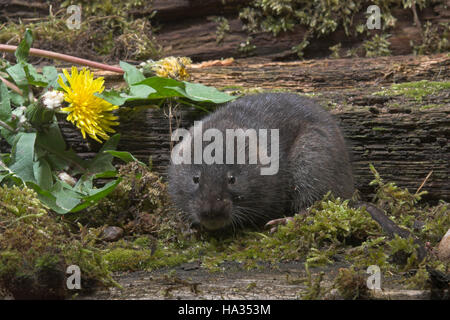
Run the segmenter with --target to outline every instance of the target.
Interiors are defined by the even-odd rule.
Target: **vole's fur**
[[[267,152],[271,150],[271,138],[270,129],[279,129],[279,152],[278,173],[273,175],[261,175],[261,164],[171,164],[169,171],[169,192],[174,203],[192,223],[201,225],[207,229],[212,230],[249,224],[257,225],[273,219],[291,215],[307,207],[330,191],[336,196],[351,197],[354,189],[352,171],[348,153],[341,131],[332,116],[313,101],[295,94],[277,93],[269,93],[247,96],[236,100],[220,108],[202,120],[203,132],[209,128],[215,128],[222,132],[225,138],[225,129],[268,129]],[[203,142],[204,147],[211,142]]]

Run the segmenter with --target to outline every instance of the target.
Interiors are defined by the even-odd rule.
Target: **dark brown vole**
[[[195,143],[187,135],[174,149],[169,170],[169,191],[174,204],[185,214],[189,221],[210,230],[221,229],[230,226],[259,225],[273,219],[291,215],[307,207],[330,191],[335,195],[347,198],[352,196],[354,188],[351,166],[344,139],[336,122],[329,114],[313,101],[295,94],[275,93],[268,93],[243,97],[225,105],[203,119],[201,123],[202,134],[213,128],[217,129],[211,134],[216,138],[200,142],[204,152],[216,158],[218,149],[213,152],[207,146],[213,141],[219,142],[216,134],[223,132],[223,147],[224,151],[223,163],[231,149],[231,155],[226,164],[207,164],[209,160],[194,164]],[[264,141],[259,134],[267,129],[267,148],[264,144],[256,144],[256,150],[248,146],[251,140],[246,138],[244,148],[236,147],[226,150],[226,129],[253,129],[258,135],[258,141]],[[278,149],[278,156],[272,158],[270,165],[259,157],[256,164],[249,164],[252,155],[275,155]],[[181,158],[174,159],[174,153],[187,158],[192,164],[177,164]],[[245,151],[245,164],[237,164],[237,156]],[[262,169],[270,167],[275,174],[263,174]],[[188,131],[194,137],[194,127]],[[276,134],[272,129],[278,129],[278,141]],[[234,138],[234,143],[238,146],[238,139]]]

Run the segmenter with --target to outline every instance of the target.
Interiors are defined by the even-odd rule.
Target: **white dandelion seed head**
[[[60,107],[64,99],[64,95],[62,92],[55,90],[51,90],[53,91],[47,91],[43,96],[43,103],[47,109],[54,109]]]

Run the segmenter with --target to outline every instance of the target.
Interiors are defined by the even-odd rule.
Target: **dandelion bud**
[[[28,120],[33,127],[38,128],[48,125],[53,121],[54,114],[54,110],[46,107],[43,105],[43,101],[38,101],[29,105],[25,113],[25,115]]]

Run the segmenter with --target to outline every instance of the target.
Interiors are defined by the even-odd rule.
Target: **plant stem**
[[[85,65],[91,67],[123,74],[124,72],[120,67],[116,67],[101,63],[64,54],[34,48],[30,48],[29,53],[30,55],[59,60],[70,62],[76,64]],[[10,45],[0,44],[0,51],[9,52],[16,52],[17,46]]]
[[[20,95],[23,95],[23,93],[21,89],[19,88],[14,84],[0,76],[0,80],[8,87],[12,90]]]
[[[0,126],[10,131],[11,132],[15,133],[17,131],[15,130],[7,124],[4,122],[0,120]]]

